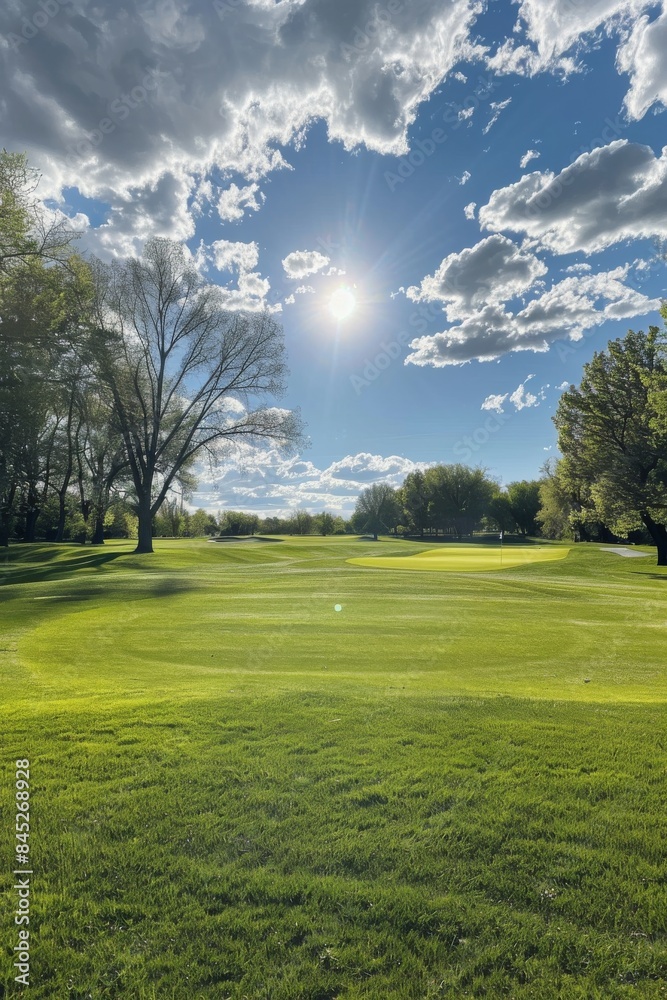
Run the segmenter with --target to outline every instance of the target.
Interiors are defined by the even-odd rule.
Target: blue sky
[[[129,2],[120,14],[113,4],[48,0],[42,17],[14,2],[0,13],[3,103],[0,107],[3,146],[26,150],[43,173],[42,194],[82,231],[82,247],[103,257],[137,254],[150,234],[184,240],[208,279],[228,287],[229,308],[273,309],[284,328],[291,372],[285,407],[300,407],[312,446],[292,459],[261,448],[223,457],[217,469],[202,468],[196,504],[282,513],[297,506],[348,513],[361,486],[385,479],[397,485],[419,463],[462,461],[485,466],[502,481],[535,477],[556,446],[552,418],[562,386],[579,380],[583,364],[611,338],[661,322],[657,308],[665,290],[664,240],[667,236],[666,65],[667,17],[663,5],[632,0],[521,0],[517,3],[443,0],[245,0]],[[344,319],[333,315],[331,299],[341,287],[352,293],[356,308]]]

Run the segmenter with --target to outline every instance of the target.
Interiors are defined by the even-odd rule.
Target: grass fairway
[[[501,549],[500,545],[454,544],[444,544],[439,547],[414,554],[401,556],[388,556],[353,558],[348,561],[352,564],[368,568],[447,572],[474,572],[507,569],[532,563],[553,561],[565,558],[570,550],[566,546],[544,545],[506,545]]]
[[[154,556],[132,556],[130,544],[13,547],[4,566],[0,600],[3,779],[0,791],[2,883],[13,914],[14,760],[31,759],[31,987],[23,992],[14,985],[11,950],[18,941],[9,918],[2,922],[3,966],[0,993],[36,1000],[418,1000],[473,998],[592,1000],[667,997],[667,813],[666,806],[667,574],[650,559],[621,559],[594,546],[574,546],[563,559],[486,572],[408,573],[349,564],[382,553],[402,563],[426,546],[336,538],[216,545],[201,541],[158,541]]]

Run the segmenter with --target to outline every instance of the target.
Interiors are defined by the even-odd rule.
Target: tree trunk
[[[59,496],[59,513],[58,524],[54,540],[57,543],[61,543],[64,537],[66,518],[66,511],[65,494],[61,493]]]
[[[39,510],[31,509],[26,513],[25,522],[25,532],[24,541],[28,543],[33,543],[35,540],[37,522],[39,515]]]
[[[653,542],[656,546],[657,550],[657,566],[667,566],[667,528],[664,524],[656,523],[648,512],[642,512],[641,518],[651,536]]]
[[[145,497],[140,497],[137,509],[138,521],[138,543],[136,549],[134,550],[137,554],[153,552],[152,535],[152,516],[150,494]]]
[[[95,524],[91,544],[96,545],[104,545],[104,516],[98,514],[95,519]]]

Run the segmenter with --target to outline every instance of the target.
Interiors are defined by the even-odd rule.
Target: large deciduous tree
[[[656,326],[647,333],[630,331],[625,338],[610,342],[606,351],[597,353],[584,368],[584,376],[578,388],[573,387],[562,395],[555,420],[559,433],[559,446],[564,458],[568,480],[579,482],[597,518],[621,535],[642,523],[657,547],[658,565],[667,565],[667,422],[660,419],[660,386],[667,382],[667,362],[664,337]]]
[[[467,534],[471,534],[478,523],[487,513],[493,496],[498,488],[496,483],[489,479],[483,469],[471,468],[461,464],[434,466],[426,471],[425,479],[430,498],[429,509],[430,522],[434,527],[453,530],[458,537]]]
[[[358,498],[353,516],[353,523],[358,530],[372,533],[377,542],[379,533],[393,530],[400,521],[401,513],[401,508],[396,490],[386,483],[380,483],[371,486],[362,491]]]
[[[152,552],[152,521],[182,468],[196,457],[226,441],[271,441],[283,449],[295,446],[302,436],[298,414],[265,404],[268,396],[274,399],[284,392],[287,373],[282,329],[269,314],[228,313],[223,309],[221,290],[204,282],[182,246],[164,238],[148,241],[142,258],[108,265],[95,263],[97,295],[91,345],[96,374],[111,394],[117,425],[123,437],[139,522],[137,552]]]

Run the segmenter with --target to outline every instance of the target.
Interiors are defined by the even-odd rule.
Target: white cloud
[[[648,17],[642,17],[635,25],[628,39],[618,50],[617,63],[619,70],[630,74],[630,88],[625,98],[625,106],[630,117],[634,119],[640,119],[654,103],[658,102],[667,107],[667,61],[664,56],[667,51],[667,9],[663,8],[663,12],[656,20],[650,21]]]
[[[543,388],[537,396],[525,388],[527,382],[534,378],[534,375],[529,375],[511,394],[509,398],[517,412],[527,408],[532,408],[540,405],[540,403],[545,398]]]
[[[525,233],[556,253],[595,252],[627,239],[667,235],[667,146],[657,158],[650,147],[619,140],[584,154],[557,175],[550,171],[529,173],[517,182],[494,191],[488,203],[479,210],[480,225],[490,231],[508,230]]]
[[[226,285],[219,288],[220,301],[223,308],[233,311],[259,311],[266,309],[271,312],[281,312],[283,307],[280,303],[270,306],[266,300],[271,287],[268,279],[262,278],[261,274],[253,270],[257,266],[259,259],[259,248],[257,243],[234,242],[225,240],[218,240],[208,246],[202,242],[197,253],[197,262],[201,271],[206,271],[211,262],[217,271],[236,273],[237,277],[236,286]]]
[[[212,252],[214,265],[218,271],[231,271],[248,272],[257,266],[259,258],[259,248],[256,242],[249,243],[218,240],[211,244],[210,248]]]
[[[511,97],[499,102],[491,102],[490,106],[493,111],[492,117],[483,130],[483,134],[486,135],[498,120],[503,110],[504,110],[513,102]]]
[[[316,289],[309,285],[303,285],[295,288],[295,294],[301,294],[299,295],[310,294],[314,294]]]
[[[557,70],[566,75],[577,70],[578,64],[576,60],[577,48],[584,42],[593,40],[592,33],[602,26],[608,30],[626,24],[653,4],[650,0],[534,0],[521,0],[518,14],[517,41],[507,40],[489,60],[489,66],[497,73],[518,73],[530,75],[546,70]],[[575,49],[575,57],[565,56],[571,49]]]
[[[481,405],[481,409],[487,411],[493,411],[499,414],[504,413],[503,405],[508,398],[508,393],[500,395],[500,394],[491,395],[487,396]]]
[[[475,202],[470,202],[464,209],[464,214],[467,220],[474,220],[475,216],[476,204]]]
[[[439,367],[463,364],[474,359],[481,361],[493,360],[507,353],[521,351],[546,352],[553,341],[564,338],[580,340],[586,331],[608,320],[616,320],[645,315],[660,308],[660,300],[649,298],[624,284],[630,265],[607,272],[564,279],[516,313],[510,313],[503,304],[488,304],[471,314],[465,315],[459,323],[440,333],[415,339],[411,344],[413,351],[405,360],[406,364]]]
[[[359,491],[374,483],[385,482],[398,487],[409,472],[428,467],[428,463],[417,463],[400,456],[383,456],[365,453],[345,457],[322,469],[299,456],[286,459],[275,449],[255,447],[242,443],[222,456],[217,467],[211,468],[202,462],[196,471],[200,485],[194,497],[195,504],[212,510],[241,508],[265,515],[283,516],[300,506],[315,512],[323,510],[349,517],[353,511]]]
[[[470,179],[472,175],[468,170],[465,170],[462,176],[459,180],[459,184],[462,186],[466,184]]]
[[[579,263],[573,264],[565,268],[565,273],[571,273],[578,274],[589,273],[592,269],[592,265],[586,262]]]
[[[237,221],[243,218],[246,210],[258,211],[265,200],[265,196],[259,191],[259,186],[257,183],[241,188],[234,184],[222,192],[219,198],[217,208],[221,221]]]
[[[291,253],[282,260],[283,268],[288,278],[295,280],[301,279],[309,275],[317,273],[330,264],[330,258],[316,251],[296,251]]]
[[[413,301],[441,301],[445,304],[448,320],[463,319],[473,310],[480,308],[484,303],[499,304],[525,292],[533,286],[536,280],[548,272],[546,267],[534,254],[522,250],[506,237],[496,235],[485,239],[473,247],[450,255],[442,262],[435,274],[425,277],[419,287],[413,286],[407,289],[407,297]]]
[[[568,389],[569,387],[569,383],[565,380],[560,384],[556,387],[557,391],[564,391]]]
[[[362,145],[381,154],[408,154],[407,134],[420,105],[432,95],[460,60],[477,54],[468,34],[482,5],[476,0],[445,4],[436,0],[380,6],[375,0],[260,0],[238,4],[188,3],[184,0],[128,0],[119,8],[108,1],[78,0],[75,5],[63,5],[41,30],[38,43],[20,37],[21,12],[14,2],[0,7],[0,82],[3,141],[8,148],[25,149],[44,172],[46,197],[57,197],[62,188],[77,187],[85,197],[98,198],[111,206],[105,238],[109,252],[131,252],[148,234],[157,234],[151,219],[175,218],[172,236],[191,235],[188,219],[210,192],[200,186],[199,201],[190,200],[191,190],[212,175],[239,179],[251,187],[270,172],[287,166],[282,150],[302,140],[312,122],[325,121],[331,141],[339,141],[349,150]],[[254,207],[248,188],[223,196],[223,215]],[[182,189],[169,192],[163,185],[165,178],[177,178]]]
[[[527,382],[535,378],[535,374],[530,374],[525,379],[512,393],[489,395],[481,405],[481,410],[493,411],[500,414],[505,412],[503,404],[509,399],[517,412],[527,408],[536,408],[547,398],[545,390],[549,388],[549,385],[542,386],[536,395],[526,389]]]
[[[536,150],[530,148],[521,158],[520,162],[520,166],[523,170],[532,160],[539,158],[541,154]]]

